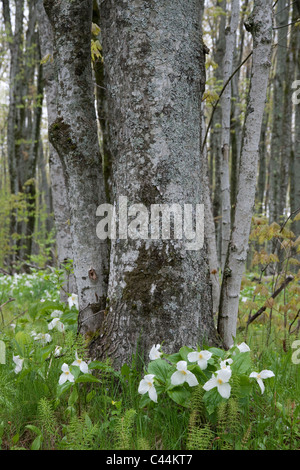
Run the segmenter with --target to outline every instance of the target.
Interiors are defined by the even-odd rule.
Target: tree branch
[[[269,299],[275,299],[280,293],[290,282],[294,280],[294,278],[292,275],[288,275],[285,280],[280,286],[271,296]],[[268,308],[267,301],[253,316],[249,317],[246,327],[247,326],[254,321],[259,316]]]
[[[206,144],[208,133],[211,126],[214,113],[226,88],[234,76],[239,70],[248,60],[251,56],[252,56],[253,52],[252,50],[248,55],[240,64],[231,75],[228,79],[224,85],[216,102],[213,106],[213,107],[209,122],[207,126],[205,136],[203,140],[202,147],[202,153],[204,148]]]

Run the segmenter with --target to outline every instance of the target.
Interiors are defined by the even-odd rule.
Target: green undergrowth
[[[220,450],[291,450],[300,449],[300,366],[294,345],[297,335],[288,335],[289,340],[283,343],[287,336],[283,329],[269,324],[268,319],[263,317],[249,325],[248,329],[239,329],[237,343],[246,342],[250,349],[249,356],[252,369],[258,372],[265,369],[274,371],[274,377],[265,382],[265,390],[263,394],[254,380],[253,391],[247,400],[240,399],[238,379],[231,382],[231,396],[227,399],[219,399],[213,411],[208,411],[203,389],[200,385],[193,387],[190,399],[186,404],[170,399],[171,394],[160,394],[158,403],[145,401],[137,391],[143,374],[135,369],[136,358],[132,357],[132,363],[123,365],[120,371],[115,370],[110,362],[90,361],[87,345],[82,337],[77,335],[77,308],[72,302],[62,303],[59,296],[58,286],[59,272],[32,271],[31,275],[0,276],[0,305],[6,304],[1,308],[0,329],[0,339],[5,348],[0,365],[0,449],[67,450]],[[74,382],[59,383],[63,364],[67,364],[69,373],[73,374]],[[241,313],[245,305],[245,298],[250,299],[253,293],[246,282],[241,295]],[[58,318],[53,329],[48,328],[54,318]],[[85,362],[87,370],[78,366]],[[18,364],[17,356],[23,362]]]

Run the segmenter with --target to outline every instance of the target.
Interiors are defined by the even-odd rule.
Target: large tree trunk
[[[70,227],[70,209],[65,178],[62,164],[56,150],[49,141],[49,166],[51,186],[51,192],[55,223],[56,235],[56,253],[58,265],[61,268],[67,260],[73,260],[72,241]],[[43,67],[43,72],[44,86],[46,98],[48,123],[49,128],[57,118],[57,84],[53,61],[53,38],[52,29],[44,8],[43,0],[37,0],[37,13],[40,36],[40,44]],[[77,293],[77,289],[74,274],[66,275],[66,280],[61,293],[61,300],[67,301],[67,293]]]
[[[58,118],[50,125],[49,134],[50,140],[58,153],[64,169],[70,207],[70,222],[75,275],[79,299],[80,314],[79,329],[80,333],[94,332],[101,324],[107,293],[107,243],[98,239],[96,233],[97,220],[96,215],[97,207],[105,201],[104,182],[98,140],[96,116],[94,102],[91,61],[92,0],[84,0],[80,2],[65,0],[58,2],[54,0],[44,0],[44,7],[52,25],[54,42],[54,64],[57,83],[57,104]]]
[[[201,98],[205,81],[205,64],[203,46],[200,30],[200,2],[187,2],[183,0],[123,1],[107,0],[100,3],[101,30],[103,35],[104,76],[108,114],[107,119],[110,152],[112,156],[112,202],[117,203],[120,196],[128,198],[128,205],[142,203],[150,214],[151,204],[177,204],[183,209],[183,204],[204,204],[203,179],[204,175],[201,151]],[[187,250],[185,239],[133,239],[124,232],[111,245],[110,270],[108,294],[109,302],[101,334],[94,353],[100,357],[111,356],[118,365],[130,360],[139,343],[139,354],[146,353],[154,343],[164,343],[164,351],[173,351],[185,344],[195,346],[204,340],[215,341],[215,330],[213,325],[211,292],[206,248]]]
[[[218,331],[223,340],[224,347],[229,348],[233,343],[236,333],[240,288],[246,260],[249,243],[249,238],[255,195],[257,177],[258,155],[262,120],[264,111],[269,74],[272,37],[272,0],[255,0],[253,11],[246,24],[247,29],[253,34],[253,52],[251,81],[244,126],[240,164],[237,200],[234,223],[225,266],[222,282],[218,324]]]

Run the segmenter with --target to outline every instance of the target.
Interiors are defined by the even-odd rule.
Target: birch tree
[[[230,135],[231,113],[231,86],[227,86],[225,89],[220,101],[222,117],[221,146],[221,184],[222,216],[222,237],[221,260],[221,268],[224,269],[231,230],[231,208],[230,185],[230,169],[229,165],[230,151]],[[238,27],[239,21],[240,4],[239,0],[232,0],[231,5],[231,14],[230,23],[225,31],[225,53],[223,61],[223,75],[224,83],[227,82],[232,74],[236,40],[236,32]]]
[[[249,241],[249,236],[254,203],[257,176],[258,156],[261,128],[265,105],[270,66],[272,38],[272,0],[255,0],[253,11],[245,25],[247,30],[251,32],[253,39],[253,51],[250,88],[244,125],[240,163],[237,197],[234,222],[230,240],[222,282],[218,322],[218,331],[224,343],[224,347],[229,348],[232,344],[236,335],[236,330],[241,282],[244,271]]]

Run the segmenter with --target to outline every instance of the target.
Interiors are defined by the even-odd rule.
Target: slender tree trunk
[[[153,204],[177,204],[183,209],[184,204],[204,204],[204,172],[201,151],[201,101],[205,80],[205,64],[203,46],[200,30],[200,2],[188,2],[181,0],[134,2],[126,0],[121,3],[113,0],[100,2],[101,29],[103,36],[104,76],[108,114],[110,151],[112,156],[112,201],[117,203],[120,196],[128,199],[128,212],[133,204],[142,203],[149,215]],[[184,239],[175,238],[154,240],[150,230],[152,226],[146,224],[146,232],[135,240],[123,232],[111,245],[110,270],[108,295],[109,301],[101,335],[95,346],[95,354],[99,357],[111,356],[118,365],[130,360],[139,344],[139,354],[146,354],[154,343],[164,343],[164,350],[172,352],[184,345],[200,345],[204,339],[211,343],[216,338],[212,314],[211,289],[209,283],[209,270],[206,248],[193,250],[187,249]],[[116,205],[117,215],[124,207]],[[178,229],[178,225],[174,224],[174,230]]]
[[[225,266],[222,282],[218,324],[218,331],[223,341],[225,348],[229,348],[232,344],[236,335],[236,330],[241,282],[245,267],[249,242],[249,236],[254,203],[257,176],[258,154],[262,120],[265,105],[270,66],[272,35],[272,0],[255,0],[253,11],[246,24],[247,30],[251,32],[253,37],[253,50],[251,82],[245,119],[240,164],[237,200],[234,223]]]
[[[213,217],[213,211],[210,191],[208,169],[207,154],[207,150],[205,145],[203,151],[204,165],[205,176],[204,181],[204,196],[205,218],[205,234],[207,242],[208,257],[209,263],[210,275],[210,279],[212,290],[212,300],[213,314],[216,314],[218,311],[220,296],[219,270],[220,268],[217,253],[216,238],[215,225]],[[202,131],[202,135],[204,135],[203,130]]]
[[[231,103],[231,96],[232,98],[231,86],[227,86],[220,100],[222,117],[221,146],[221,189],[222,211],[222,239],[221,262],[222,272],[224,269],[228,246],[230,240],[231,226],[231,209],[230,186],[230,170],[229,166],[230,152],[230,143]],[[226,43],[223,67],[224,79],[225,84],[232,74],[236,40],[236,32],[238,27],[240,4],[239,0],[232,0],[231,5],[231,15],[230,24],[225,31],[225,39]]]
[[[278,31],[276,54],[276,66],[274,74],[273,111],[273,121],[271,145],[270,164],[270,187],[269,200],[270,222],[280,222],[279,218],[282,215],[280,211],[280,203],[281,197],[280,193],[281,165],[281,156],[283,149],[283,138],[284,102],[284,98],[286,71],[287,41],[287,36],[288,28],[283,26],[287,25],[289,16],[289,10],[286,6],[286,0],[278,0],[275,18]]]
[[[70,207],[65,178],[62,163],[56,150],[49,141],[49,166],[51,190],[51,194],[55,221],[57,258],[58,266],[62,267],[66,261],[73,260],[72,240],[70,226]],[[43,76],[46,99],[48,123],[48,129],[58,117],[57,102],[57,83],[53,60],[53,38],[52,29],[44,8],[43,0],[37,0],[37,12],[40,36],[40,45],[43,64]],[[66,281],[61,292],[61,301],[67,301],[67,293],[77,293],[77,288],[74,275],[71,273],[66,279]]]
[[[241,151],[242,129],[242,123],[241,118],[242,112],[240,100],[241,100],[239,87],[240,81],[240,76],[241,68],[235,74],[231,80],[232,92],[232,102],[231,107],[232,111],[231,124],[231,164],[230,187],[231,215],[231,229],[233,220],[236,201],[238,176],[239,172],[240,155]],[[235,48],[233,69],[236,70],[243,60],[245,45],[245,39],[244,20],[246,16],[249,0],[245,0],[241,6],[239,32],[239,47]]]
[[[3,14],[5,25],[6,34],[9,46],[10,54],[10,62],[9,81],[10,85],[9,90],[9,106],[7,122],[7,147],[8,163],[10,183],[10,194],[17,195],[19,191],[18,166],[17,159],[18,149],[16,144],[20,127],[19,120],[20,111],[22,104],[22,99],[20,102],[21,92],[20,93],[22,78],[21,69],[23,49],[22,45],[23,39],[24,0],[16,0],[15,5],[15,11],[14,32],[11,21],[11,10],[9,0],[2,0],[3,8]],[[11,254],[9,258],[9,264],[13,266],[16,260],[16,242],[12,235],[17,233],[18,220],[13,209],[11,216],[10,224],[11,246]]]
[[[107,292],[108,251],[106,242],[99,240],[96,234],[97,219],[96,212],[99,205],[105,202],[104,182],[99,148],[93,90],[91,60],[92,0],[84,0],[80,2],[65,0],[58,2],[54,0],[44,0],[44,6],[53,29],[54,45],[54,61],[57,84],[58,117],[50,126],[49,135],[52,145],[56,148],[64,168],[69,200],[71,218],[70,222],[75,275],[79,299],[80,314],[79,329],[80,333],[94,332],[101,325]]]
[[[220,265],[221,255],[222,232],[221,215],[222,210],[221,205],[221,128],[221,124],[222,117],[220,104],[216,109],[213,117],[210,142],[211,164],[213,164],[214,176],[214,189],[212,193],[213,214],[216,230],[216,240],[219,262]],[[215,77],[218,83],[222,83],[224,74],[223,73],[223,59],[225,52],[225,38],[226,16],[226,0],[222,0],[221,2],[217,1],[217,5],[225,12],[220,17],[219,29],[213,60],[218,66],[215,72]]]
[[[290,181],[291,190],[294,189],[293,195],[291,198],[291,211],[294,211],[300,208],[300,183],[299,185],[300,177],[300,103],[294,105],[294,120],[295,124],[294,133],[294,138],[292,155],[291,174],[290,173],[291,183]],[[291,48],[293,52],[293,60],[295,72],[294,78],[297,88],[292,91],[297,92],[297,96],[299,97],[299,83],[298,86],[296,80],[300,80],[300,29],[299,26],[292,29],[292,41]],[[300,6],[299,1],[293,3],[293,14],[292,21],[295,22],[300,18]],[[299,236],[300,232],[300,220],[293,222],[292,229],[296,236]]]
[[[260,213],[265,213],[266,206],[265,201],[265,196],[267,172],[267,134],[269,118],[269,113],[267,108],[265,108],[262,125],[260,141],[259,152],[259,166],[257,188],[257,197],[258,209]]]

